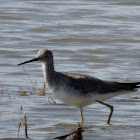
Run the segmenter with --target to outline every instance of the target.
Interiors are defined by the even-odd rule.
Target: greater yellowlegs
[[[44,75],[47,85],[57,98],[66,104],[72,105],[79,109],[81,113],[81,123],[85,122],[84,121],[82,110],[83,107],[90,105],[97,102],[102,104],[110,108],[110,112],[107,123],[110,124],[111,117],[112,117],[113,110],[113,106],[110,105],[103,102],[103,101],[111,98],[118,95],[125,94],[129,92],[136,91],[136,89],[140,87],[140,82],[131,83],[127,83],[113,82],[105,81],[92,77],[85,75],[67,72],[56,72],[54,68],[53,55],[51,51],[47,50],[40,50],[37,55],[37,58],[18,64],[19,65],[35,61],[40,61],[42,64]]]

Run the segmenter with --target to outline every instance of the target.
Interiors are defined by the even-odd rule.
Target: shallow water
[[[29,138],[34,139],[51,139],[63,135],[68,134],[70,130],[74,128],[80,120],[80,115],[76,108],[64,104],[54,97],[50,91],[46,88],[46,96],[44,97],[39,96],[38,90],[36,91],[35,95],[32,95],[24,97],[18,93],[19,87],[26,91],[28,95],[31,90],[32,84],[22,67],[16,67],[18,63],[35,57],[38,50],[43,49],[48,49],[53,50],[55,62],[55,67],[57,71],[67,71],[85,74],[105,80],[113,80],[127,82],[139,81],[140,70],[140,39],[139,41],[140,33],[140,4],[139,0],[133,0],[133,2],[129,0],[120,1],[106,0],[95,1],[85,0],[58,1],[31,0],[26,1],[24,0],[6,0],[0,2],[0,64],[1,68],[0,71],[1,79],[0,88],[1,92],[0,109],[0,113],[15,111],[19,114],[21,105],[24,104],[27,113],[28,133]],[[140,136],[139,132],[140,130],[140,114],[139,110],[140,106],[140,99],[132,99],[132,98],[139,95],[139,91],[132,94],[115,97],[105,102],[114,106],[114,113],[111,122],[111,126],[106,123],[109,113],[109,109],[99,104],[95,104],[85,108],[84,113],[85,119],[84,126],[83,139],[101,139],[106,140],[110,139],[115,140],[122,139],[138,139]],[[9,114],[7,115],[2,115],[0,121],[0,138],[18,138],[18,117],[14,114]],[[42,72],[41,64],[36,62],[24,66],[33,83],[37,80],[37,89],[43,88],[44,79]],[[48,104],[48,96],[50,96],[58,103],[54,104]],[[20,138],[25,138],[23,125],[20,129]],[[2,96],[2,85],[4,90]]]

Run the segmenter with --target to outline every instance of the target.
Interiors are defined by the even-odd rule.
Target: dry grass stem
[[[3,97],[3,93],[4,93],[3,89],[3,85],[0,87],[2,88],[1,91],[1,100]]]
[[[31,95],[32,95],[36,93],[37,86],[37,82],[36,81],[32,84],[32,88],[30,94]]]
[[[19,133],[21,124],[24,126],[25,134],[26,138],[28,138],[27,128],[27,124],[26,111],[24,105],[22,103],[21,107],[20,114],[21,115],[22,110],[24,115],[24,121],[23,119],[19,119],[20,123],[19,121],[18,133],[18,137],[19,137]]]
[[[68,134],[54,138],[55,139],[66,139],[67,137],[71,137],[71,140],[82,140],[83,136],[82,138],[82,132],[84,132],[82,128],[80,126],[79,124],[79,126]]]
[[[49,95],[48,100],[48,104],[52,104],[56,103]]]
[[[10,101],[11,97],[9,93],[7,88],[6,87],[7,94],[9,98]]]
[[[21,65],[24,71],[32,85],[33,85],[33,83],[30,77],[25,69],[23,65]],[[19,60],[19,62],[20,62],[20,61]]]
[[[28,96],[26,93],[28,92],[24,91],[20,86],[19,88],[19,94],[22,96]]]
[[[40,96],[45,96],[46,93],[45,92],[46,83],[44,83],[43,87],[40,91]]]
[[[6,112],[1,113],[0,116],[11,114],[16,114],[18,118],[19,122],[18,131],[18,136],[19,138],[19,134],[21,123],[24,127],[25,133],[26,138],[28,138],[27,129],[27,122],[26,113],[24,105],[21,105],[21,108],[20,113],[19,115],[16,111]],[[21,114],[21,113],[22,109],[23,110],[24,118],[23,120],[20,116]]]
[[[1,89],[1,94],[0,98],[2,99],[4,95],[4,88],[2,84]],[[11,97],[6,87],[5,90],[9,98],[10,100],[11,98]]]

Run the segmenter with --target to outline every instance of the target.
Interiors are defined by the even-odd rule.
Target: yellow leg
[[[106,106],[110,108],[110,112],[107,123],[110,124],[110,122],[114,109],[114,107],[101,101],[97,100],[97,102],[101,103],[101,104]]]
[[[83,114],[81,109],[80,113],[81,111],[81,124],[83,124],[84,120]]]

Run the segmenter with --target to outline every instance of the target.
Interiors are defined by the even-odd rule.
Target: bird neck
[[[42,63],[42,64],[44,75],[45,80],[48,84],[53,80],[55,71],[54,69],[54,65],[52,61],[52,63],[47,63],[46,62]]]

